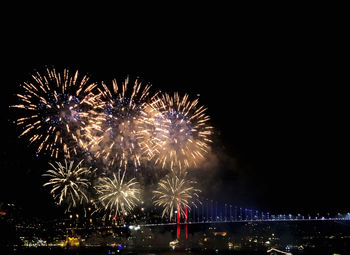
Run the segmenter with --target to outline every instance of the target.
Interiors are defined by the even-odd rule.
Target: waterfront
[[[47,240],[55,240],[59,237],[48,237],[45,241],[42,235],[39,241],[35,238],[39,232],[22,232],[23,229],[17,229],[17,235],[24,237],[22,244],[6,246],[6,250],[0,254],[19,255],[36,255],[47,254],[59,255],[63,254],[80,255],[109,255],[116,254],[165,255],[169,254],[174,255],[192,254],[196,255],[226,254],[243,255],[247,254],[254,255],[266,254],[269,249],[274,248],[297,255],[318,255],[349,254],[350,246],[350,230],[348,222],[322,221],[320,222],[253,222],[186,225],[182,225],[180,229],[180,239],[176,240],[177,232],[176,225],[134,228],[126,227],[88,229],[76,231],[74,239],[71,235],[65,237],[71,242],[65,243],[55,243]]]
[[[110,255],[115,254],[138,255],[202,255],[213,255],[217,254],[230,255],[253,255],[272,254],[265,251],[243,250],[239,251],[227,250],[210,250],[208,251],[195,249],[179,250],[166,249],[162,249],[134,250],[126,250],[118,252],[109,248],[83,248],[73,249],[51,248],[34,248],[18,249],[15,251],[11,251],[7,250],[4,254],[13,255],[45,255],[43,254],[52,255],[62,255],[66,254],[71,255]],[[311,250],[297,251],[289,251],[294,255],[328,255],[339,254],[344,255],[348,254],[348,250],[342,249],[333,249],[335,248],[323,249],[325,248],[319,249],[316,248]]]

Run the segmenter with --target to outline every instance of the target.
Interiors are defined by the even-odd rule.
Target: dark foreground
[[[0,254],[7,255],[62,255],[66,254],[71,255],[110,255],[114,254],[137,255],[202,255],[200,254],[207,255],[222,254],[227,255],[231,254],[236,255],[251,255],[274,254],[281,254],[279,253],[273,253],[265,251],[243,250],[221,250],[217,249],[213,250],[187,249],[178,249],[172,250],[171,248],[157,249],[130,250],[126,249],[122,250],[113,249],[107,247],[101,248],[102,247],[96,248],[61,248],[39,247],[37,248],[28,248],[6,249],[1,251]],[[296,250],[289,251],[294,255],[333,255],[337,254],[344,255],[349,254],[349,251],[345,250],[333,249],[335,248],[325,249],[326,248],[318,249],[306,249],[302,251]]]
[[[251,222],[216,224],[206,224],[182,225],[179,230],[176,225],[134,228],[124,227],[86,229],[88,228],[77,229],[72,233],[58,229],[54,226],[52,231],[43,231],[39,228],[35,229],[29,228],[19,228],[14,231],[11,240],[11,232],[0,227],[0,233],[3,233],[0,243],[0,255],[60,255],[64,254],[79,255],[111,255],[115,254],[144,255],[185,255],[189,254],[198,255],[224,254],[247,255],[274,254],[266,251],[272,247],[283,251],[287,251],[294,255],[350,255],[350,222],[343,222],[323,221],[321,222]],[[175,243],[178,233],[180,237]]]

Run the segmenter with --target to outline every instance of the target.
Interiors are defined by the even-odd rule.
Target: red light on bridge
[[[0,213],[2,215],[6,215],[6,212],[2,211]]]

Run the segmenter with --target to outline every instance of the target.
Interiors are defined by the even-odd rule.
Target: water
[[[11,249],[3,250],[0,254],[5,255],[72,255],[139,255],[215,255],[219,254],[226,255],[262,255],[271,254],[261,250],[262,251],[247,250],[243,251],[233,250],[208,250],[210,251],[192,249],[180,250],[173,250],[170,248],[158,249],[136,250],[123,250],[118,252],[116,249],[107,248],[74,248],[70,249],[58,248],[41,247],[39,248],[23,248],[15,250]],[[294,255],[332,255],[336,253],[343,255],[349,254],[349,252],[344,250],[341,251],[332,249],[327,250],[323,249],[313,249],[311,250],[298,251],[296,250],[290,252]]]
[[[329,222],[273,223],[247,223],[198,225],[182,226],[181,229],[180,241],[174,250],[169,246],[170,242],[175,240],[177,235],[177,230],[176,226],[158,226],[155,228],[144,227],[137,231],[130,231],[125,235],[120,235],[117,242],[114,236],[111,240],[110,230],[103,232],[98,235],[94,232],[83,230],[80,234],[77,230],[77,235],[85,238],[80,247],[67,249],[56,247],[44,247],[32,248],[18,247],[16,251],[11,247],[4,251],[0,250],[0,255],[60,255],[64,254],[79,255],[115,255],[119,254],[140,255],[214,255],[218,254],[249,255],[269,254],[266,252],[269,247],[275,247],[278,249],[283,249],[288,246],[292,248],[290,252],[294,255],[331,255],[335,254],[350,255],[350,229],[348,224],[341,224]],[[103,245],[102,243],[110,244],[113,243],[123,244],[125,248],[118,252],[116,248],[84,246],[85,245]],[[302,251],[296,250],[301,244],[305,249]],[[229,242],[236,245],[231,245],[232,250],[228,249]],[[267,240],[271,240],[271,244],[266,245]],[[117,237],[119,233],[115,230]],[[126,232],[124,228],[122,232]]]

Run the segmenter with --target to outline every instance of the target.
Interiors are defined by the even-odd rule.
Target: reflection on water
[[[74,255],[114,255],[118,254],[138,255],[206,255],[226,254],[243,255],[247,254],[252,255],[269,254],[267,250],[271,248],[288,251],[294,255],[315,255],[350,254],[350,230],[349,225],[330,222],[270,223],[262,223],[248,222],[248,223],[197,225],[191,225],[188,229],[183,227],[179,240],[177,241],[177,230],[175,226],[144,227],[136,229],[119,228],[96,231],[82,229],[78,236],[82,238],[78,247],[65,248],[57,246],[42,246],[27,248],[19,245],[16,251],[12,247],[5,251],[0,250],[0,255],[51,255],[69,254]],[[54,242],[46,242],[45,245],[55,245]]]
[[[71,255],[130,255],[215,255],[219,254],[228,255],[254,255],[271,254],[264,251],[258,251],[248,250],[244,251],[222,250],[217,249],[213,250],[209,250],[187,249],[183,250],[161,249],[151,250],[153,249],[145,250],[121,250],[106,248],[82,248],[68,249],[58,248],[40,247],[42,248],[11,249],[0,251],[0,254],[13,255],[66,255],[64,254]],[[313,249],[308,251],[307,250],[301,251],[291,251],[293,255],[322,255],[337,254],[333,252],[335,251],[322,249],[323,250],[317,250]],[[339,254],[347,254],[345,250],[344,252]]]
[[[77,250],[73,251],[50,249],[27,249],[19,251],[6,253],[4,254],[11,255],[61,255],[65,254],[70,255],[120,255],[118,254],[125,255],[214,255],[218,254],[249,255],[254,255],[267,254],[261,251],[260,252],[256,251],[174,251],[170,250],[152,251],[127,251],[119,252],[104,250],[94,250],[96,249],[88,250]]]

